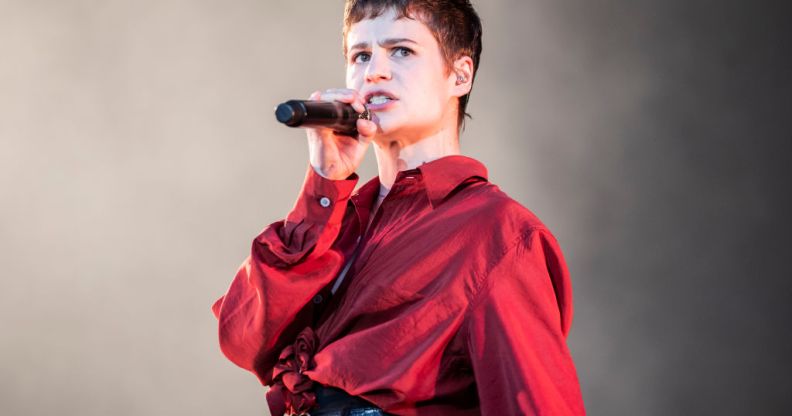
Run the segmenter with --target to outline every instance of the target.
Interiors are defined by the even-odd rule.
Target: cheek
[[[360,76],[358,76],[359,71],[352,68],[348,67],[346,73],[346,88],[350,89],[354,89],[358,90],[362,85],[362,80]]]
[[[444,80],[438,77],[427,77],[420,80],[412,86],[413,94],[415,101],[413,104],[428,115],[435,115],[442,112],[442,108],[445,104],[447,92],[444,87]]]
[[[420,125],[437,123],[442,117],[444,107],[440,101],[438,96],[431,91],[423,89],[412,94],[410,100],[406,107],[406,111],[407,115],[412,122]]]

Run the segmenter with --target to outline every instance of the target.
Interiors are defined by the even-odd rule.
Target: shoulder
[[[539,305],[538,299],[553,300],[542,304],[548,316],[558,316],[562,335],[566,335],[571,324],[572,310],[572,300],[571,281],[561,248],[555,237],[540,219],[530,210],[509,196],[495,185],[488,183],[486,187],[482,187],[480,197],[483,202],[481,216],[486,219],[485,226],[492,237],[483,239],[482,243],[489,247],[489,253],[498,253],[491,260],[480,284],[481,294],[492,299],[513,299],[514,293],[531,293],[531,297],[522,300]]]
[[[483,225],[502,230],[507,233],[522,234],[540,230],[545,232],[549,232],[546,226],[535,213],[507,194],[496,185],[489,182],[485,182],[471,190],[465,201],[459,201],[475,209]]]
[[[441,228],[452,229],[452,233],[459,238],[452,239],[463,245],[486,254],[490,261],[496,261],[510,251],[522,252],[530,247],[535,240],[555,240],[550,231],[535,213],[511,197],[494,184],[484,181],[478,181],[462,189],[443,203],[438,218],[443,223],[437,223]]]

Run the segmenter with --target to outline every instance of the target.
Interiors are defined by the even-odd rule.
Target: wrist
[[[326,179],[331,180],[337,181],[342,180],[348,180],[356,173],[352,172],[343,172],[338,170],[331,166],[330,168],[326,169],[322,169],[312,164],[311,166],[316,174]]]

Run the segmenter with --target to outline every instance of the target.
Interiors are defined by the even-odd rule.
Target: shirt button
[[[330,206],[331,202],[329,198],[325,197],[322,197],[319,202],[321,206],[326,208]]]
[[[313,299],[313,303],[315,304],[319,304],[323,301],[323,297],[321,294],[317,294]]]

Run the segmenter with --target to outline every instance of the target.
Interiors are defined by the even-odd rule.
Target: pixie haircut
[[[347,53],[347,35],[351,26],[363,20],[376,18],[392,8],[395,12],[397,18],[407,18],[419,20],[429,28],[438,42],[446,65],[446,71],[450,71],[455,60],[463,56],[469,56],[473,61],[473,81],[477,72],[482,48],[482,28],[480,19],[469,0],[346,0],[343,27],[343,50],[345,57]],[[463,125],[465,116],[470,117],[466,110],[470,93],[459,98],[458,121],[458,128]]]

